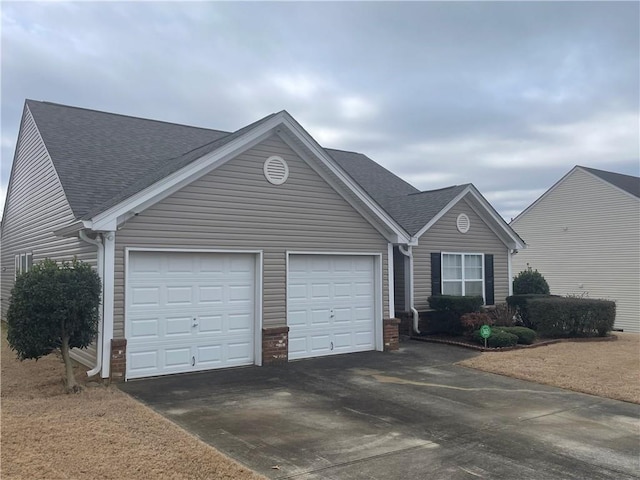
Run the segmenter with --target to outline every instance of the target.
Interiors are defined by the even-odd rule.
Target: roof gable
[[[592,174],[618,188],[640,199],[640,177],[622,174],[580,166],[577,167]]]
[[[542,200],[546,198],[555,190],[559,187],[572,175],[577,171],[582,171],[594,176],[616,188],[621,190],[627,194],[640,199],[640,177],[626,175],[580,166],[575,166],[555,183],[546,191],[519,214],[509,224],[514,225],[519,221],[530,211],[538,205]]]
[[[445,212],[460,195],[471,187],[481,197],[475,188],[469,184],[422,192],[392,173],[363,154],[323,148],[285,111],[270,115],[233,133],[175,124],[43,102],[27,100],[25,105],[32,113],[58,172],[66,195],[76,218],[103,228],[110,228],[197,178],[227,161],[234,155],[274,133],[295,142],[294,148],[302,148],[309,158],[317,159],[348,193],[351,202],[355,203],[370,220],[377,221],[407,241],[412,237],[417,238]],[[491,221],[499,217],[485,199],[477,203]],[[519,237],[505,223],[507,236],[518,241]]]

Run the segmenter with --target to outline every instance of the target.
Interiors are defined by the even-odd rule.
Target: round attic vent
[[[470,227],[470,222],[469,218],[466,214],[462,213],[458,215],[457,220],[456,222],[458,231],[464,234],[468,232]]]
[[[285,160],[278,156],[271,156],[265,162],[263,167],[265,177],[269,182],[275,185],[281,185],[286,181],[289,175],[289,169]]]

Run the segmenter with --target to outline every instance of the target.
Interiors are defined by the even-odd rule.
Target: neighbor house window
[[[484,269],[483,254],[451,253],[442,253],[442,294],[446,295],[465,296],[484,296]]]
[[[22,253],[15,256],[15,274],[16,276],[20,273],[26,272],[30,270],[33,264],[33,253]]]

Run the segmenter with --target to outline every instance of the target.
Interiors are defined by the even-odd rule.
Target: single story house
[[[488,305],[509,295],[512,252],[525,246],[519,236],[506,224],[472,184],[422,193],[362,154],[322,148],[287,111],[272,114],[234,132],[205,129],[37,101],[26,100],[9,183],[2,228],[2,314],[4,318],[16,274],[42,259],[68,260],[74,256],[95,266],[104,284],[100,331],[94,347],[73,352],[75,358],[104,378],[127,379],[252,364],[258,365],[324,355],[397,348],[397,310],[413,312],[425,308],[428,295],[440,293],[483,295]]]
[[[582,296],[614,300],[616,304],[615,328],[627,332],[640,332],[640,177],[580,166],[575,166],[547,191],[520,214],[511,223],[512,228],[527,239],[528,248],[514,258],[515,273],[530,267],[542,273],[554,294]]]

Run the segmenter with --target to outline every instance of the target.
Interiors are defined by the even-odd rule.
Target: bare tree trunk
[[[60,348],[63,360],[65,365],[66,377],[66,389],[67,393],[77,393],[81,390],[81,386],[77,384],[73,371],[73,367],[71,359],[69,353],[69,336],[62,336],[62,343]]]

